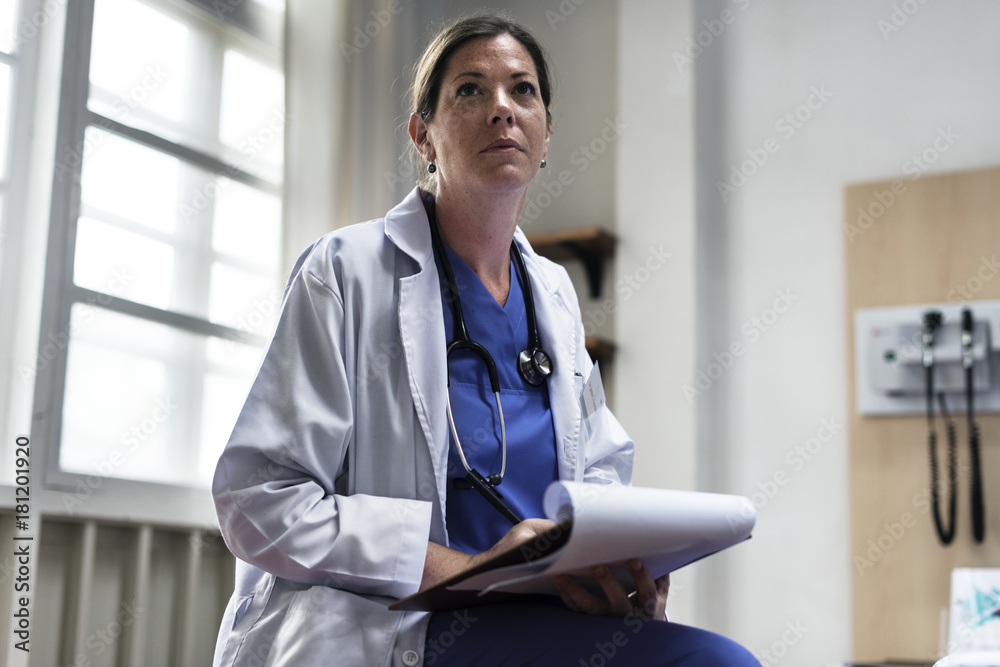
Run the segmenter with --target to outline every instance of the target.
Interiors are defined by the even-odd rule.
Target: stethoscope
[[[450,427],[460,459],[467,473],[464,480],[455,479],[455,487],[459,489],[474,488],[512,523],[517,524],[522,520],[503,500],[503,496],[495,489],[503,480],[506,467],[507,449],[505,424],[500,395],[500,387],[495,362],[487,349],[470,337],[465,323],[456,281],[440,235],[433,202],[427,202],[427,208],[434,252],[445,279],[445,284],[452,307],[454,327],[454,340],[448,344],[446,351],[446,363],[452,352],[462,349],[467,350],[478,356],[486,365],[491,387],[498,409],[501,431],[501,471],[485,477],[469,464],[460,441],[455,424],[450,401],[450,389],[447,396],[447,413]],[[532,290],[523,256],[517,244],[512,240],[511,251],[522,278],[529,333],[529,345],[518,356],[518,371],[523,380],[533,386],[540,386],[552,373],[552,362],[548,355],[541,347],[536,320]],[[447,384],[450,388],[450,371]]]

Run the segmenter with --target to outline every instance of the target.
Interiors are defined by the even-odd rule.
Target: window
[[[18,60],[16,49],[16,28],[18,21],[18,2],[7,2],[0,5],[0,216],[4,215],[2,202],[6,199],[8,187],[9,156],[8,151],[14,87],[14,69]]]
[[[46,471],[48,482],[72,484],[77,475],[121,478],[182,486],[207,487],[216,461],[244,399],[281,299],[281,208],[284,113],[284,82],[280,45],[284,7],[269,3],[228,0],[85,0],[68,4],[62,97],[42,330],[36,395],[50,406],[45,436],[50,448]]]

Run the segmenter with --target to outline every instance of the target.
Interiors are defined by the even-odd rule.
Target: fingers
[[[669,574],[654,580],[640,559],[634,559],[627,562],[627,567],[636,587],[635,593],[628,594],[608,565],[602,565],[591,568],[591,574],[596,582],[600,585],[603,595],[592,593],[577,582],[572,576],[560,575],[555,577],[555,583],[564,602],[570,609],[584,613],[601,615],[636,616],[641,618],[663,620],[666,612],[666,604],[670,581]]]
[[[620,616],[624,616],[632,612],[633,606],[628,594],[608,566],[602,565],[591,568],[592,575],[602,588],[606,597],[608,611],[604,612]]]
[[[634,581],[636,586],[634,605],[638,614],[646,618],[663,618],[665,611],[666,594],[669,588],[669,574],[654,581],[641,560],[635,559],[628,562],[628,570]],[[665,579],[664,587],[661,591],[661,583]]]
[[[490,551],[496,554],[521,545],[546,532],[554,529],[556,524],[550,520],[533,518],[522,521],[512,527]]]
[[[534,518],[530,518],[522,521],[512,528],[511,532],[519,529],[525,532],[530,532],[531,536],[540,535],[555,528],[557,524],[549,519]]]
[[[554,580],[561,597],[566,606],[573,611],[596,614],[602,614],[607,612],[595,610],[604,602],[593,596],[571,577],[567,575],[557,575]]]

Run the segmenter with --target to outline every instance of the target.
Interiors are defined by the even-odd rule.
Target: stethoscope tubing
[[[447,414],[450,428],[461,462],[467,473],[464,480],[510,521],[515,525],[523,519],[503,501],[503,496],[495,487],[501,483],[506,472],[507,452],[506,427],[500,395],[499,377],[494,360],[486,348],[471,338],[467,330],[456,281],[441,238],[432,202],[428,207],[433,249],[438,265],[443,273],[448,293],[447,297],[453,310],[454,339],[446,348],[446,360],[455,350],[466,349],[480,358],[486,366],[499,415],[501,430],[501,469],[498,475],[483,476],[467,461],[457,430],[450,400],[450,390],[446,394]],[[519,360],[526,355],[531,365],[533,380],[528,377],[522,363],[519,363],[519,372],[526,382],[539,385],[551,372],[551,362],[541,349],[534,308],[534,301],[526,265],[522,254],[516,242],[511,240],[511,250],[524,281],[524,296],[530,336],[529,348],[519,355]],[[450,387],[450,371],[446,383]]]

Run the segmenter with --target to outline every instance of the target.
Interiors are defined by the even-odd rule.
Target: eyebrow
[[[486,78],[483,73],[476,71],[467,71],[454,76],[453,81],[465,76],[476,78]],[[512,73],[510,79],[517,79],[532,76],[530,72],[523,71]]]

